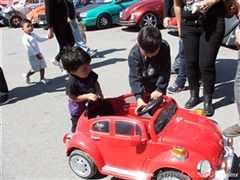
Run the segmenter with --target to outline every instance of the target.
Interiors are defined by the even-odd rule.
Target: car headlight
[[[136,13],[132,13],[131,16],[131,20],[134,20],[135,14]]]
[[[119,14],[119,17],[122,18],[123,17],[123,13],[122,10]]]
[[[212,172],[211,166],[209,162],[210,161],[205,160],[201,160],[198,164],[197,166],[197,170],[201,176],[201,177],[206,178],[210,176],[211,174],[211,170]]]
[[[185,148],[181,147],[173,147],[172,152],[173,155],[177,158],[182,161],[185,161],[187,157],[188,154]]]
[[[80,17],[85,18],[87,17],[87,13],[85,12],[81,13],[80,12]]]

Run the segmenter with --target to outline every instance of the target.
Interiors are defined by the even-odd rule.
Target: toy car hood
[[[214,162],[215,165],[217,165],[223,148],[223,143],[222,136],[220,131],[214,122],[204,117],[204,116],[200,117],[193,113],[192,114],[186,113],[188,115],[184,117],[184,111],[182,114],[178,114],[178,116],[172,124],[171,122],[171,127],[167,128],[162,137],[162,142],[164,143],[186,148],[188,150],[193,150],[209,158],[210,162]]]

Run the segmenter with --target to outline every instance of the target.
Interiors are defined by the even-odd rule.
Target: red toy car
[[[148,105],[139,112],[139,116],[133,113],[137,105],[134,97],[130,94],[126,94],[115,98],[108,98],[96,103],[92,101],[86,103],[86,109],[79,119],[76,132],[65,135],[63,139],[67,146],[65,155],[69,156],[69,164],[74,173],[85,179],[93,177],[97,171],[103,174],[109,175],[125,179],[134,179],[138,180],[143,179],[150,180],[154,179],[189,180],[201,180],[206,179],[223,180],[228,179],[228,175],[231,171],[234,157],[234,151],[232,145],[232,139],[223,140],[221,132],[215,122],[202,115],[200,115],[192,111],[180,108],[177,104],[174,99],[165,96],[156,100],[148,102]],[[144,96],[146,100],[150,96]]]
[[[164,0],[142,0],[138,2],[137,2],[122,10],[119,15],[121,17],[120,18],[117,22],[117,24],[124,26],[128,26],[129,27],[133,26],[137,26],[141,28],[145,26],[156,26],[163,23],[163,14]]]

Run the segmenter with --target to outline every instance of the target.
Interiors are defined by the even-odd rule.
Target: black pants
[[[75,133],[77,125],[78,120],[80,116],[81,115],[77,116],[71,115],[72,126],[71,131],[73,133]]]
[[[8,93],[8,87],[4,76],[2,68],[0,66],[0,92],[4,93]]]
[[[63,49],[63,47],[68,45],[72,47],[73,45],[74,47],[75,43],[74,38],[72,34],[72,30],[70,26],[70,24],[65,21],[60,21],[58,20],[53,26],[53,30],[59,45],[59,51],[55,58],[58,62],[60,60],[61,56],[61,52]]]
[[[189,84],[190,89],[199,89],[199,76],[201,73],[204,89],[204,93],[208,94],[212,94],[214,91],[214,87],[216,78],[215,61],[224,36],[225,26],[225,22],[223,17],[218,17],[214,18],[210,18],[204,21],[188,21],[184,19],[181,22],[181,36],[183,41],[184,47],[184,51],[186,60],[187,76]]]

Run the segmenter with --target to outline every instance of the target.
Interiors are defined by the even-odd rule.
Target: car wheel
[[[190,180],[190,178],[186,175],[180,172],[174,171],[160,171],[157,176],[157,180]]]
[[[97,26],[99,29],[103,29],[110,28],[112,25],[112,21],[111,17],[107,14],[101,14],[97,19]]]
[[[158,18],[154,13],[150,12],[146,13],[141,17],[139,24],[139,27],[142,28],[146,26],[152,26],[156,27],[158,24]]]
[[[9,25],[13,27],[14,28],[20,27],[21,22],[22,18],[20,16],[14,15],[9,19]]]
[[[73,150],[69,158],[69,164],[73,172],[79,176],[79,177],[87,179],[92,177],[97,173],[97,169],[95,164],[90,156],[86,153],[80,150]]]

